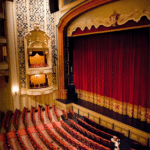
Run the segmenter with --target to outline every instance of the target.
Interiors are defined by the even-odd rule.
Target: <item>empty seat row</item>
[[[73,148],[67,144],[61,139],[51,130],[47,127],[49,126],[45,126],[47,133],[49,133],[49,134],[54,141],[64,149],[67,150],[74,150],[74,148]],[[53,123],[53,125],[54,125],[54,124]]]
[[[20,136],[17,131],[15,132],[17,141],[21,148],[22,146],[23,150],[27,150],[27,148]]]
[[[38,132],[38,134],[40,138],[49,149],[57,150],[57,147],[52,144],[52,141],[49,141],[44,135],[38,127],[36,127],[36,129]]]
[[[62,127],[71,135],[76,139],[84,144],[89,147],[93,149],[104,150],[110,150],[110,148],[109,148],[97,143],[90,139],[84,136],[78,132],[73,129],[65,123],[63,121],[62,126]]]
[[[16,132],[14,131],[10,131],[12,132],[7,133],[7,140],[9,144],[9,147],[15,149],[17,148],[17,150],[24,150],[22,149],[27,150],[26,146],[22,143],[20,141],[17,137]],[[22,144],[23,144],[23,145],[22,146]]]
[[[111,140],[111,138],[114,136],[110,134],[98,129],[87,123],[79,118],[77,118],[79,124],[83,127],[96,134],[106,139]]]
[[[6,138],[8,149],[14,150],[14,149],[9,138],[6,136],[8,138]]]
[[[38,108],[38,116],[42,123],[44,123],[44,120],[42,111],[43,107],[39,105]]]
[[[35,117],[35,106],[32,111],[32,115],[29,115],[33,118],[31,119],[34,125],[35,129],[36,130],[39,137],[43,142],[48,149],[52,149],[57,150],[57,146],[56,148],[51,142],[51,141],[48,140],[38,127],[37,125],[36,127],[36,120],[34,119]],[[39,105],[38,108],[38,116],[42,122],[43,124],[44,122],[44,120],[42,112],[42,106]]]
[[[81,142],[80,142],[74,138],[70,135],[68,134],[59,127],[58,127],[56,123],[54,122],[53,126],[55,129],[65,140],[78,149],[87,150],[92,150],[92,149],[88,147]],[[65,124],[62,120],[61,123],[62,127],[66,125]]]
[[[89,124],[103,131],[111,134],[114,135],[118,136],[120,139],[124,139],[125,138],[124,133],[118,132],[114,130],[103,126],[99,124],[85,116],[84,115],[84,120]]]
[[[5,150],[9,150],[8,143],[7,145],[7,141],[6,138],[7,140],[6,135],[5,133],[2,133],[3,146],[3,149]]]
[[[45,108],[46,114],[50,121],[51,123],[52,121],[52,117],[50,112],[49,105],[46,105],[45,103]]]
[[[31,143],[36,150],[43,150],[43,149],[36,141],[32,135],[32,132],[31,134],[30,130],[27,129],[26,132],[27,130],[27,135]]]
[[[16,109],[13,115],[12,122],[12,123],[16,129],[17,131],[18,127],[18,123],[19,119],[20,111],[19,109]]]
[[[31,121],[32,121],[35,126],[36,119],[35,121],[35,107],[31,107],[30,114]]]
[[[27,136],[31,143],[33,147],[37,150],[44,150],[42,148],[36,141],[32,135],[32,133],[28,127],[27,129],[27,123],[25,127],[25,131],[27,135]],[[31,107],[30,112],[30,116],[31,120],[35,126],[35,107]],[[24,115],[24,118],[27,118],[27,108]],[[27,119],[26,120],[27,122]]]
[[[52,105],[53,112],[55,113],[58,120],[59,121],[60,120],[60,116],[57,111],[56,105]]]
[[[69,117],[73,119],[74,117],[75,119],[75,114],[72,109],[69,109]]]
[[[23,123],[26,128],[27,126],[27,116],[28,108],[25,108],[25,106],[22,113],[22,117],[21,118]]]
[[[5,131],[8,132],[9,131],[10,121],[13,114],[13,112],[9,110],[8,110],[4,116],[2,122],[2,127],[4,127]]]
[[[72,120],[69,120],[71,126],[82,134],[90,139],[92,139],[92,140],[105,146],[111,148],[111,141],[103,138],[89,131],[76,123]]]
[[[22,116],[21,120],[25,126],[26,136],[30,141],[34,148],[38,150],[42,150],[44,146],[45,148],[43,149],[52,149],[57,150],[57,143],[59,145],[64,149],[69,150],[73,150],[74,148],[67,144],[69,143],[73,146],[79,149],[88,150],[86,149],[110,150],[111,144],[110,138],[111,139],[113,135],[102,130],[95,128],[97,127],[91,124],[84,121],[78,118],[77,119],[77,120],[79,124],[75,123],[74,121],[69,119],[69,124],[70,122],[71,127],[66,124],[65,122],[61,121],[58,123],[53,122],[53,126],[55,130],[60,136],[56,135],[53,129],[51,130],[48,125],[44,124],[44,119],[43,115],[42,106],[38,105],[38,116],[42,122],[44,126],[42,128],[45,129],[44,133],[43,131],[40,126],[43,126],[41,125],[37,126],[38,123],[35,117],[36,108],[35,107],[31,107],[30,112],[31,121],[33,122],[35,133],[31,131],[27,128],[27,117],[28,109],[26,108],[23,109]],[[14,131],[15,133],[15,138],[13,139],[8,136],[6,136],[5,141],[7,141],[3,145],[4,149],[14,149],[13,140],[17,142],[16,144],[19,149],[22,149],[27,150],[27,148],[17,130],[18,123],[20,112],[20,110],[15,110],[14,114],[12,118],[16,131]],[[11,121],[6,119],[11,118],[11,117],[13,113],[12,112],[10,113],[6,112],[4,122],[5,120],[5,128],[7,128],[7,122]],[[52,119],[52,115],[51,117],[49,106],[45,104],[45,113],[48,117],[51,121]],[[60,117],[57,111],[57,107],[53,104],[52,109],[56,115]],[[75,116],[75,114],[70,108],[69,113],[72,118],[76,117]],[[139,149],[138,148],[139,144],[137,143],[133,143],[133,148]],[[64,110],[63,112],[64,118],[68,115],[67,114]],[[68,143],[67,143],[62,139],[59,137],[62,136]],[[51,141],[51,138],[56,141],[56,145],[55,142]],[[37,139],[42,142],[39,144]],[[60,122],[61,123],[62,127],[60,127]],[[49,135],[51,137],[48,137],[48,133]],[[7,129],[6,132],[8,131]]]
[[[62,110],[64,120],[65,119],[69,118],[67,116],[67,114],[65,110]]]

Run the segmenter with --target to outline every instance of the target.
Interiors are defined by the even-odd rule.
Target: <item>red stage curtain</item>
[[[143,29],[139,29],[117,32],[101,34],[96,34],[87,36],[75,37],[73,47],[73,62],[74,82],[75,86],[80,98],[84,100],[89,101],[98,105],[106,107],[112,110],[121,114],[127,115],[131,117],[138,118],[149,123],[150,123],[150,113],[149,90],[149,85],[148,87],[149,79],[149,29],[144,27]]]

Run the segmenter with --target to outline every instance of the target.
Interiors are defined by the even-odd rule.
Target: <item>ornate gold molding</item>
[[[22,89],[21,94],[22,95],[28,95],[32,96],[30,95],[34,96],[43,95],[53,93],[53,86],[50,86],[50,87],[38,89],[30,89],[26,90],[25,88],[24,92]]]
[[[122,11],[118,9],[114,10],[113,9],[106,15],[105,16],[105,12],[99,12],[102,6],[85,13],[80,16],[71,23],[67,30],[67,35],[70,36],[71,36],[74,31],[76,31],[77,28],[79,28],[83,31],[86,27],[90,30],[93,25],[96,29],[97,28],[102,25],[106,27],[109,27],[118,25],[122,25],[129,21],[130,20],[132,20],[136,22],[139,22],[142,17],[145,16],[150,20],[150,8],[146,6],[139,8],[133,7],[133,10],[131,11]],[[106,8],[106,13],[108,10],[110,6],[111,8],[111,4],[108,4]],[[131,5],[130,7],[132,7]],[[128,5],[127,6],[128,8]]]
[[[27,68],[26,71],[27,75],[31,75],[40,74],[47,74],[52,73],[52,68],[50,67],[46,67],[42,68]]]

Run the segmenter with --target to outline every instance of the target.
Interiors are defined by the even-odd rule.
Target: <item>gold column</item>
[[[58,46],[59,58],[59,83],[58,98],[61,99],[66,99],[67,97],[67,90],[64,89],[64,59],[63,44],[63,30],[59,29],[58,30],[58,42],[59,40],[58,44],[59,42]]]
[[[13,102],[14,108],[20,109],[20,101],[19,78],[19,69],[18,52],[16,48],[16,42],[17,42],[15,38],[15,23],[13,13],[14,15],[13,8],[13,2],[9,1],[7,1],[5,2],[6,8],[5,12],[6,16],[6,32],[7,46],[8,50],[9,64],[9,74],[11,89],[10,89],[11,94],[11,98]]]

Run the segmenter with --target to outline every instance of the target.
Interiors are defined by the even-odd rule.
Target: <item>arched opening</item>
[[[109,2],[115,1],[117,0],[94,0],[96,1],[91,1],[84,3],[79,6],[75,8],[70,11],[60,19],[60,22],[58,26],[58,48],[59,54],[58,59],[59,67],[58,65],[59,75],[59,83],[58,98],[61,99],[66,99],[67,97],[67,90],[65,89],[64,76],[64,36],[65,38],[64,32],[71,21],[78,16],[83,13],[89,10],[101,5]]]

